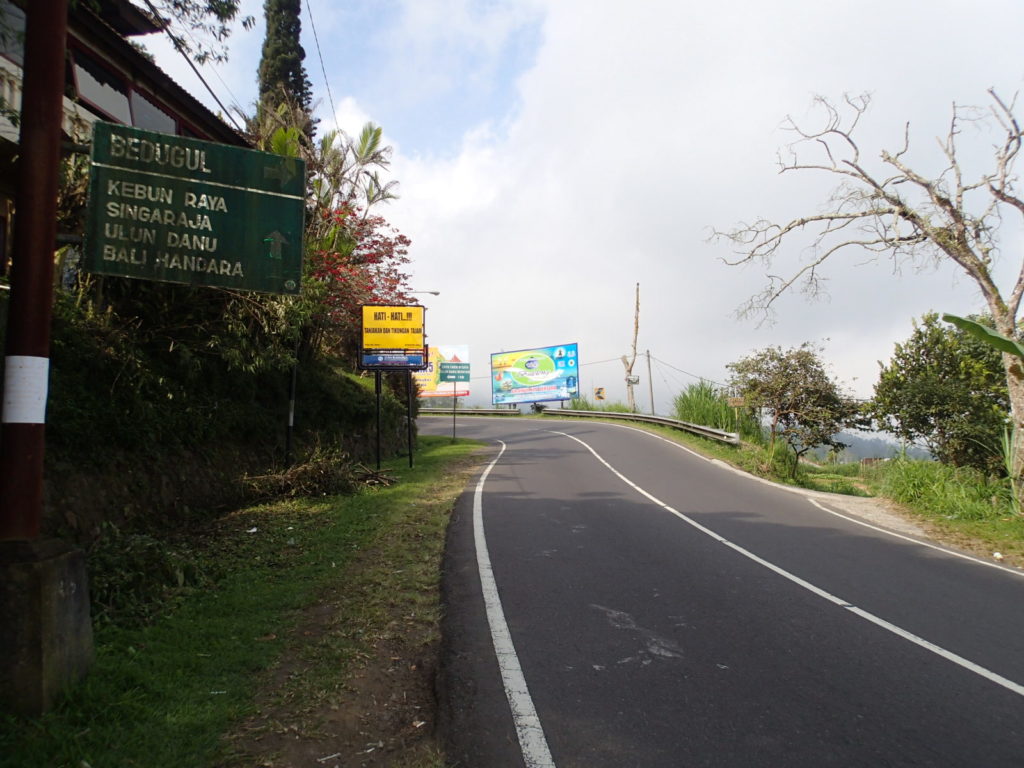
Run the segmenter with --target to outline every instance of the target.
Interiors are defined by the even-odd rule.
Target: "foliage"
[[[258,71],[259,87],[259,110],[274,112],[283,101],[295,105],[301,112],[303,117],[299,127],[308,138],[312,139],[314,127],[310,117],[312,106],[312,87],[303,65],[305,53],[301,44],[301,0],[265,0],[264,9],[266,21],[266,32]]]
[[[171,544],[165,539],[144,533],[127,531],[108,521],[102,527],[100,536],[88,548],[89,589],[92,618],[101,625],[113,621],[126,625],[151,619],[157,614],[172,592],[186,587],[207,584],[208,579],[188,546]]]
[[[390,165],[390,147],[382,145],[382,129],[367,122],[357,140],[340,131],[330,131],[314,144],[305,139],[300,129],[306,114],[291,102],[282,102],[273,110],[266,110],[248,121],[255,145],[267,151],[305,158],[309,177],[309,193],[304,237],[306,255],[304,269],[302,304],[303,326],[302,335],[312,353],[352,358],[361,321],[359,307],[367,303],[401,303],[408,300],[408,274],[404,271],[411,242],[382,216],[370,213],[370,207],[394,198],[395,182],[382,182],[379,173]]]
[[[766,411],[769,419],[770,450],[773,456],[776,439],[780,436],[793,452],[793,461],[790,468],[791,476],[796,477],[799,458],[816,446],[827,445],[840,450],[846,446],[835,438],[842,429],[859,425],[863,421],[858,404],[840,391],[838,385],[828,376],[813,346],[805,342],[799,347],[784,351],[777,347],[769,347],[755,354],[726,366],[735,373],[730,384],[747,400],[748,406]]]
[[[592,403],[585,397],[576,397],[571,400],[569,409],[611,412],[628,413],[634,413],[636,409],[632,409],[626,404],[617,402],[603,401]]]
[[[364,304],[399,304],[407,301],[408,275],[403,269],[409,263],[408,250],[412,242],[380,216],[369,216],[347,204],[328,214],[332,227],[328,240],[332,247],[310,250],[307,271],[308,283],[317,283],[316,292],[319,304],[314,320],[313,333],[317,346],[332,354],[339,355],[355,350],[361,321],[360,307]]]
[[[906,503],[933,516],[953,520],[990,520],[1014,513],[1009,484],[1005,479],[997,478],[969,467],[956,467],[932,461],[915,461],[900,456],[877,469],[880,493],[898,502]]]
[[[945,313],[942,317],[943,320],[950,323],[988,345],[999,351],[1024,359],[1024,346],[1016,340],[1006,337],[984,324],[971,319]]]
[[[351,493],[356,487],[352,463],[347,453],[338,449],[316,445],[310,454],[301,462],[279,471],[243,477],[242,484],[254,501],[300,497],[311,497]]]
[[[676,419],[729,432],[739,433],[742,439],[762,443],[764,439],[763,429],[756,417],[754,410],[747,406],[736,408],[729,405],[727,393],[708,381],[702,380],[689,386],[674,398],[674,411]]]
[[[872,415],[881,428],[904,440],[923,443],[939,461],[957,466],[971,466],[988,473],[1001,470],[1001,438],[1007,422],[1009,405],[1004,373],[999,352],[967,332],[943,325],[933,312],[916,322],[911,337],[897,346],[888,364],[882,365],[871,406]]]
[[[144,0],[147,7],[168,23],[167,33],[171,38],[176,48],[200,65],[211,61],[223,63],[227,60],[226,41],[230,34],[230,24],[237,16],[241,0]],[[244,29],[251,29],[254,23],[253,17],[243,17],[242,22]],[[89,2],[92,0],[76,0],[80,2]]]

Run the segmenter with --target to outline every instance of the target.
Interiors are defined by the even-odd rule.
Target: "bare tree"
[[[811,297],[823,292],[822,264],[839,252],[868,252],[889,257],[896,266],[951,260],[978,286],[997,330],[1006,337],[1014,337],[1024,288],[1024,254],[1013,285],[1000,290],[991,271],[998,252],[998,232],[1004,216],[1015,211],[1024,218],[1024,200],[1017,191],[1015,166],[1022,147],[1022,133],[1015,111],[1015,99],[1008,103],[990,89],[991,104],[987,109],[954,105],[947,134],[937,140],[944,158],[944,169],[935,178],[920,174],[908,165],[909,125],[905,128],[902,147],[894,153],[882,151],[879,171],[869,169],[852,134],[871,103],[869,95],[849,96],[838,106],[819,96],[815,101],[826,112],[826,125],[819,130],[807,131],[789,117],[783,125],[798,137],[779,160],[780,172],[821,171],[839,178],[823,212],[781,224],[761,219],[726,232],[716,231],[712,238],[724,238],[737,245],[738,258],[724,260],[733,265],[758,262],[770,267],[776,260],[784,243],[809,238],[809,260],[788,276],[769,275],[766,287],[740,308],[740,315],[770,315],[774,301],[794,286]],[[989,168],[968,182],[958,149],[965,124],[994,129],[1000,138],[993,148]],[[1015,430],[1014,476],[1024,475],[1024,370],[1019,357],[1002,354]]]

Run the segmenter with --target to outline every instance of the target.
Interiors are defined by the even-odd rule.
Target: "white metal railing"
[[[669,418],[635,413],[629,413],[606,411],[592,411],[548,408],[542,411],[542,415],[602,418],[652,423],[683,430],[694,434],[737,446],[740,442],[739,434],[728,432]]]
[[[477,416],[481,415],[494,416],[517,416],[521,415],[519,409],[492,409],[467,408],[463,409],[455,409],[456,416]],[[420,408],[418,413],[422,415],[446,415],[450,417],[453,411],[449,408]]]

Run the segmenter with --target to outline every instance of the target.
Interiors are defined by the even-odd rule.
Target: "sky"
[[[990,106],[989,87],[1010,100],[1023,84],[1024,5],[1017,0],[804,0],[691,2],[660,0],[304,0],[302,42],[322,131],[336,126],[355,135],[366,120],[382,125],[400,198],[376,209],[412,240],[412,288],[425,306],[429,343],[469,345],[474,404],[488,404],[490,353],[578,342],[583,395],[603,386],[612,401],[626,402],[622,356],[631,351],[636,283],[640,286],[637,402],[668,416],[674,395],[701,378],[725,384],[731,363],[769,346],[820,345],[821,359],[846,391],[867,399],[896,343],[909,339],[915,321],[928,311],[968,314],[984,309],[974,283],[949,264],[899,264],[866,253],[840,253],[824,266],[829,295],[813,302],[796,291],[777,301],[773,319],[737,317],[737,309],[766,284],[766,275],[791,275],[807,260],[807,249],[795,240],[769,265],[728,266],[735,249],[709,235],[761,217],[782,222],[823,211],[837,180],[824,172],[779,173],[778,154],[796,138],[784,129],[787,116],[810,128],[823,121],[815,96],[841,102],[845,94],[869,93],[872,101],[855,134],[869,168],[881,170],[880,151],[898,151],[908,130],[913,167],[933,176],[944,168],[936,139],[948,133],[953,104]],[[243,0],[242,13],[256,17],[254,30],[233,32],[227,64],[200,68],[220,102],[252,112],[263,31],[261,2]],[[216,112],[217,103],[167,43],[151,37],[144,42],[162,68]],[[986,173],[995,136],[969,123],[957,139],[970,178]],[[1019,268],[1024,239],[1016,220],[1006,218],[997,273],[1004,290]]]

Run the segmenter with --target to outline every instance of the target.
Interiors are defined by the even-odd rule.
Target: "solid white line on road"
[[[473,507],[474,535],[479,573],[487,617],[505,691],[511,711],[526,768],[555,768],[545,735],[531,697],[515,650],[504,614],[493,573],[483,528],[482,505],[483,490],[486,479],[505,451],[506,443],[498,441],[501,446],[499,453],[483,472],[475,488]]]
[[[781,485],[770,480],[752,475],[723,461],[705,456],[679,443],[647,430],[616,423],[607,424],[607,426],[625,429],[656,439],[727,471],[732,472],[750,481],[760,483],[778,490],[802,496],[822,511],[869,529],[981,565],[1020,577],[1024,577],[1024,570],[995,563],[980,557],[965,553],[924,540],[900,533],[825,507],[818,499],[827,504],[831,493],[809,491],[803,488]]]
[[[887,621],[853,605],[847,601],[816,586],[728,540],[657,498],[634,483],[616,469],[583,440],[563,432],[552,431],[553,433],[567,437],[581,444],[617,477],[649,500],[713,539],[820,597],[825,599],[884,629],[1015,693],[1024,696],[1024,686],[930,642]]]
[[[893,537],[902,539],[917,545],[933,549],[943,553],[949,555],[1020,577],[1024,577],[1024,571],[990,562],[978,557],[944,547],[871,524],[867,522],[837,511],[828,508],[814,498],[807,497],[809,502],[818,508],[827,513],[864,527],[874,530]]]

